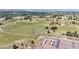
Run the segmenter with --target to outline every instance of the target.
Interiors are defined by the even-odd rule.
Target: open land
[[[3,49],[78,49],[79,47],[79,11],[75,11],[69,12],[71,11],[65,11],[67,12],[63,11],[59,12],[60,11],[50,12],[52,13],[48,12],[41,12],[25,11],[14,11],[10,10],[8,11],[4,11],[0,12],[0,48]]]

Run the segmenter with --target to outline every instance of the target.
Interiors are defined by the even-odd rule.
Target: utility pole
[[[74,48],[74,42],[72,42],[72,48]]]
[[[36,35],[35,30],[35,28],[33,26],[32,30],[32,34],[33,40],[35,37],[35,33]]]

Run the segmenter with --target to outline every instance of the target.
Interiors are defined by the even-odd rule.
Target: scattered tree
[[[32,44],[36,43],[32,40],[31,43]]]
[[[67,33],[66,31],[66,36],[77,37],[78,37],[77,31],[72,32],[68,31]]]
[[[76,37],[77,35],[77,31],[74,31],[73,36]]]
[[[13,45],[13,49],[17,49],[18,47],[18,45],[17,47],[14,43]]]
[[[54,33],[56,29],[57,31],[57,27],[55,26],[56,27],[51,27],[51,31],[52,29]]]
[[[0,23],[0,25],[3,25],[3,23]]]
[[[47,31],[48,35],[50,32],[48,29]]]
[[[44,28],[49,29],[47,26]]]
[[[66,36],[71,36],[72,38],[73,34],[73,33],[69,31],[67,33],[66,31]]]

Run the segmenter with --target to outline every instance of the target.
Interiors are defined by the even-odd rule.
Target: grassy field
[[[38,38],[39,34],[40,36],[43,31],[45,33],[46,32],[45,25],[45,24],[49,24],[51,22],[49,21],[44,20],[46,21],[42,20],[44,21],[33,22],[35,21],[30,22],[32,21],[27,22],[27,21],[20,20],[18,21],[14,22],[16,23],[12,22],[9,22],[1,27],[3,31],[4,32],[0,32],[0,43],[3,44],[9,44],[17,40],[22,40],[20,39],[24,40],[23,39],[28,42],[30,40],[34,39],[35,42],[38,42],[37,36]],[[79,26],[78,25],[74,25],[70,24],[72,25],[67,24],[63,26],[58,26],[58,28],[55,33],[60,33],[70,31],[75,31],[76,30],[79,34]],[[51,34],[54,34],[53,30],[51,30]],[[51,26],[53,26],[52,24]]]
[[[44,30],[45,32],[45,28],[44,25],[46,22],[47,21],[33,22],[28,22],[30,23],[23,21],[16,21],[15,25],[13,22],[10,22],[2,26],[2,28],[3,32],[0,32],[0,43],[4,44],[11,43],[16,40],[25,39],[26,41],[34,39],[35,41],[39,41],[35,39],[37,38],[36,37],[40,35]],[[34,37],[34,38],[33,39],[33,37]]]
[[[14,42],[12,41],[20,39],[24,38],[24,36],[16,35],[8,33],[4,33],[0,32],[0,43],[5,43],[3,44]]]
[[[57,33],[58,32],[63,32],[72,31],[70,32],[77,31],[79,34],[79,26],[77,25],[70,24],[72,25],[65,24],[67,25],[61,26],[63,27],[58,27]]]

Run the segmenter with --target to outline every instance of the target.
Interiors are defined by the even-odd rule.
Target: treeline
[[[0,10],[0,17],[9,17],[20,16],[33,15],[41,16],[45,16],[49,14],[45,12],[35,12],[23,11],[3,11],[1,12]]]
[[[79,37],[79,33],[78,35],[77,31],[71,32],[72,31],[68,31],[67,33],[66,31],[66,36],[75,37]]]

